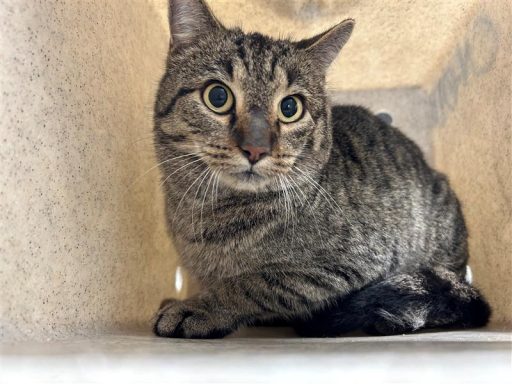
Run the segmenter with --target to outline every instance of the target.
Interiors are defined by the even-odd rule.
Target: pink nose
[[[250,145],[243,145],[242,147],[241,145],[241,150],[244,155],[249,161],[252,165],[256,163],[267,155],[269,151],[269,149],[265,147],[258,147]]]

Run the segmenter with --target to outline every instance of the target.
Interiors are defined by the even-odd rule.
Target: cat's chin
[[[226,174],[222,174],[221,179],[225,185],[235,190],[247,192],[261,192],[268,191],[272,189],[272,183],[270,178],[261,175],[255,172],[247,171],[242,172],[232,173]]]

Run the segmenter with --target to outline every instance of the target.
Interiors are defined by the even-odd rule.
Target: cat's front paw
[[[153,331],[157,336],[173,338],[221,338],[232,332],[232,329],[224,324],[219,324],[220,319],[216,318],[193,302],[169,299],[163,302],[153,321]]]

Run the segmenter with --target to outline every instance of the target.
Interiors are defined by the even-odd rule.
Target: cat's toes
[[[153,331],[157,336],[173,338],[221,338],[233,331],[227,327],[219,326],[207,312],[199,308],[189,305],[185,302],[171,299],[161,306],[153,321]]]
[[[186,317],[190,316],[190,311],[188,311],[182,301],[174,299],[164,299],[161,304],[158,311],[153,319],[153,331],[157,336],[168,337],[184,337],[181,325]]]

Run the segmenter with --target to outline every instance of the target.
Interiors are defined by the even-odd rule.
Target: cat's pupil
[[[214,107],[219,108],[226,104],[228,97],[227,91],[222,87],[220,86],[214,86],[210,91],[208,95],[208,98],[210,102]]]
[[[287,97],[282,100],[281,105],[281,111],[284,116],[288,118],[294,116],[297,112],[298,107],[297,104],[296,100],[292,97]]]

